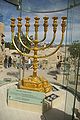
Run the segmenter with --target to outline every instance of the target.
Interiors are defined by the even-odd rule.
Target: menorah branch
[[[44,38],[42,40],[38,41],[38,43],[43,42],[46,38],[46,32],[44,32]]]
[[[45,46],[47,47],[42,47],[37,50],[44,50],[50,47],[53,43],[55,39],[56,33],[55,35],[55,32],[52,40],[49,45]]]
[[[54,54],[58,51],[62,44],[64,39],[64,33],[62,33],[62,37],[60,43],[56,49],[56,50],[51,53],[47,55],[41,56],[36,57],[38,58],[45,58],[50,56]]]
[[[44,38],[43,39],[39,41],[39,43],[44,41],[46,38],[46,34],[48,30],[48,21],[49,17],[45,16],[44,18],[43,16],[44,21],[44,25],[43,23],[44,29]]]
[[[34,57],[27,54],[22,52],[16,45],[14,39],[14,32],[12,32],[12,41],[14,46],[19,53],[24,56],[33,58]]]
[[[29,38],[28,34],[27,36],[26,36],[28,41],[32,43],[34,42]]]
[[[20,43],[21,43],[23,47],[29,50],[34,50],[30,48],[22,42],[20,34],[20,32],[18,36]]]

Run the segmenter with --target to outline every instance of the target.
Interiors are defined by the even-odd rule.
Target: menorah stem
[[[33,65],[33,77],[37,77],[37,73],[38,63],[37,56],[38,44],[38,32],[35,32],[35,36],[34,45],[34,50],[33,48],[34,52]]]
[[[33,63],[33,77],[37,77],[37,60],[38,59],[34,58]]]
[[[32,42],[34,42],[34,46],[33,51],[34,51],[33,62],[33,77],[37,78],[37,74],[38,62],[37,58],[38,44],[38,33],[39,21],[40,17],[39,19],[37,16],[33,19],[35,19],[34,28],[35,26],[35,40]]]

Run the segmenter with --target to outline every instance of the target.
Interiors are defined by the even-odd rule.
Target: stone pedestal
[[[33,112],[38,112],[42,114],[43,113],[47,111],[52,108],[50,104],[45,98],[45,93],[33,91],[28,90],[18,89],[9,88],[7,92],[8,98],[7,97],[8,106],[13,107],[18,109],[27,110]]]

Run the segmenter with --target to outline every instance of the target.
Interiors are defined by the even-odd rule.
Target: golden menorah
[[[33,58],[33,75],[29,76],[28,78],[24,78],[20,81],[19,88],[24,89],[36,91],[43,92],[47,93],[48,92],[52,90],[52,88],[50,84],[45,78],[41,77],[40,78],[37,74],[38,64],[38,59],[41,58],[45,58],[50,56],[56,53],[61,46],[64,39],[64,34],[66,26],[66,21],[67,17],[63,16],[65,17],[62,17],[62,21],[61,26],[62,28],[61,32],[62,30],[62,34],[60,42],[56,49],[51,53],[47,55],[38,55],[38,51],[47,49],[48,48],[52,45],[55,39],[56,35],[56,34],[58,23],[57,24],[58,17],[54,16],[55,17],[52,17],[53,22],[52,27],[53,25],[53,37],[50,43],[51,44],[46,45],[48,46],[42,47],[44,46],[38,47],[38,45],[39,43],[44,41],[46,39],[46,35],[48,30],[48,21],[49,17],[45,16],[44,18],[43,16],[44,21],[44,25],[43,23],[44,29],[44,38],[42,40],[38,40],[38,35],[39,19],[41,19],[36,16],[34,19],[35,19],[34,27],[35,29],[35,36],[34,40],[31,40],[28,35],[29,31],[30,24],[29,21],[30,23],[30,18],[28,17],[25,18],[26,22],[25,26],[26,28],[26,40],[27,40],[33,44],[33,46],[34,47],[30,48],[26,45],[24,43],[21,38],[21,29],[22,25],[21,22],[22,18],[20,17],[17,18],[18,22],[17,26],[18,28],[18,39],[21,45],[25,48],[26,48],[31,51],[32,50],[34,51],[34,55],[30,55],[25,52],[22,52],[17,46],[14,39],[15,33],[14,35],[15,22],[15,18],[11,18],[11,26],[10,24],[11,28],[12,36],[12,41],[17,51],[22,55],[28,57]]]

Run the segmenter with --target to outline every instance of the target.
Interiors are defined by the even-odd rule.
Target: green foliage
[[[73,41],[72,45],[69,46],[68,51],[70,52],[70,56],[73,58],[78,58],[80,55],[80,41],[79,40],[77,41]]]
[[[15,49],[14,45],[10,42],[5,42],[5,48],[14,49]]]

